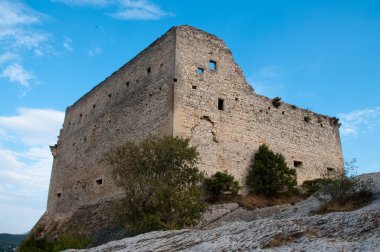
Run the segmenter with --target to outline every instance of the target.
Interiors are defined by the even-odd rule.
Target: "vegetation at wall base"
[[[205,188],[206,194],[211,202],[215,202],[223,198],[224,199],[233,197],[237,195],[238,193],[242,188],[239,184],[239,182],[235,180],[235,178],[226,171],[222,172],[218,172],[213,175],[209,178],[206,178],[204,182],[204,186]]]
[[[296,172],[294,169],[290,169],[286,164],[284,156],[278,153],[275,153],[272,151],[264,144],[259,147],[259,151],[252,157],[250,166],[246,181],[246,183],[250,190],[250,193],[255,194],[260,194],[265,195],[271,197],[279,195],[281,193],[297,193],[297,187]]]
[[[341,173],[332,174],[329,172],[325,173],[322,178],[304,182],[302,186],[308,194],[313,194],[324,203],[316,211],[316,213],[323,214],[333,212],[340,212],[351,211],[363,207],[373,200],[374,196],[373,189],[373,184],[372,180],[363,180],[354,175],[348,176],[348,173],[354,173],[357,168],[355,164],[356,160],[354,159],[351,161],[345,162],[345,171]]]
[[[128,235],[134,235],[155,230],[178,229],[196,224],[206,207],[202,199],[202,184],[204,176],[196,167],[199,155],[195,147],[189,147],[189,139],[166,137],[150,137],[139,143],[128,143],[110,150],[102,158],[101,162],[112,167],[116,185],[123,189],[125,196],[119,205],[114,206],[115,214],[126,229]]]
[[[57,240],[53,242],[48,240],[45,238],[39,238],[29,237],[23,241],[21,243],[18,249],[18,252],[56,252],[68,249],[82,249],[86,247],[90,244],[90,240],[85,236],[80,234],[73,233],[73,234],[69,233],[65,233],[58,236]]]

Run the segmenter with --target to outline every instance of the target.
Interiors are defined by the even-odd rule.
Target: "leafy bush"
[[[17,251],[22,252],[41,252],[52,251],[53,247],[53,243],[49,241],[46,239],[35,239],[30,237],[21,242],[20,246],[19,246]]]
[[[53,252],[56,252],[61,251],[67,249],[82,249],[89,245],[90,241],[86,236],[79,234],[69,234],[68,233],[60,235],[54,244]]]
[[[272,105],[276,108],[278,108],[281,104],[281,98],[280,97],[276,97],[272,99]]]
[[[320,191],[322,184],[326,182],[324,181],[327,179],[322,178],[318,178],[313,180],[308,180],[304,181],[302,185],[301,186],[307,195],[312,195]]]
[[[154,230],[169,229],[174,229],[195,224],[200,218],[206,206],[202,200],[202,192],[201,183],[203,179],[203,174],[199,172],[196,166],[199,155],[195,147],[190,147],[188,139],[165,137],[151,137],[138,144],[128,143],[111,150],[104,155],[102,162],[113,167],[113,176],[117,185],[123,189],[125,196],[120,205],[115,207],[115,211],[129,234],[134,235]]]
[[[258,152],[252,157],[246,182],[247,185],[250,189],[251,193],[264,195],[269,196],[276,196],[280,193],[289,192],[287,193],[295,192],[297,183],[296,180],[296,172],[294,169],[290,169],[286,164],[285,159],[281,154],[275,153],[269,149],[267,145],[261,145]]]
[[[329,176],[325,173],[325,179],[322,180],[319,191],[318,191],[316,196],[321,200],[325,202],[320,208],[317,212],[322,213],[326,213],[336,211],[350,211],[361,207],[369,202],[373,199],[373,184],[372,180],[362,180],[356,176],[352,175],[350,176],[346,175],[351,171],[351,172],[356,168],[355,164],[356,160],[354,160],[345,163],[345,172],[337,174],[333,177]]]
[[[237,195],[240,189],[242,189],[242,188],[239,184],[239,182],[235,180],[235,178],[226,171],[222,172],[218,172],[213,175],[209,178],[206,178],[204,182],[205,188],[207,193],[211,195],[211,200],[215,200],[217,199],[222,195]]]
[[[81,249],[86,247],[90,242],[85,236],[78,234],[67,234],[69,233],[60,235],[56,241],[52,242],[44,238],[37,239],[32,237],[25,239],[20,245],[18,249],[19,252],[56,252],[61,251],[67,249]]]

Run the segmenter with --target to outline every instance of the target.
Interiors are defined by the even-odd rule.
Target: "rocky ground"
[[[91,252],[110,251],[261,251],[380,251],[380,173],[364,175],[363,179],[373,178],[376,195],[375,200],[363,208],[350,212],[339,212],[322,215],[311,214],[320,204],[316,198],[312,197],[293,205],[285,205],[263,208],[251,211],[243,209],[236,204],[226,204],[213,206],[204,216],[204,220],[194,229],[186,229],[171,231],[160,231],[152,232],[133,237],[111,242],[97,247],[81,250]]]

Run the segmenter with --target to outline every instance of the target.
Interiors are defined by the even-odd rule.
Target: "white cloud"
[[[18,2],[6,1],[6,0],[0,2],[0,17],[1,15],[0,23],[0,27],[7,27],[19,25],[27,25],[32,24],[39,23],[40,21],[41,14],[37,12]]]
[[[7,116],[0,116],[0,179],[2,182],[0,185],[0,206],[11,206],[16,211],[8,212],[0,207],[0,232],[13,232],[18,233],[27,231],[38,219],[42,213],[46,203],[46,199],[52,162],[52,156],[48,146],[56,143],[57,137],[63,121],[64,113],[60,111],[49,109],[42,109],[20,108],[17,115]],[[25,222],[22,211],[28,208],[34,215],[28,216],[29,221]],[[17,151],[13,150],[17,146]]]
[[[29,87],[31,82],[35,79],[35,77],[33,73],[26,70],[20,65],[18,64],[11,64],[13,65],[8,65],[2,72],[0,76],[9,79],[9,81],[18,83],[19,84],[24,87]]]
[[[162,18],[166,16],[173,15],[164,11],[158,6],[154,4],[147,1],[141,0],[135,0],[137,1],[129,0],[121,0],[120,3],[119,10],[111,15],[112,16],[119,19],[143,20],[157,20]]]
[[[94,47],[96,48],[87,51],[87,54],[91,57],[99,55],[102,53],[102,48],[100,47]]]
[[[349,136],[356,136],[362,132],[368,131],[372,131],[376,129],[380,128],[380,105],[379,107],[363,109],[359,110],[355,110],[351,112],[338,114],[340,121],[342,124],[340,131],[342,135]]]
[[[167,16],[171,16],[174,14],[162,10],[159,6],[152,3],[146,0],[53,0],[53,2],[60,2],[70,6],[85,6],[101,8],[105,8],[109,11],[109,15],[117,19],[130,20],[157,20]]]
[[[73,50],[72,43],[72,39],[68,38],[64,38],[63,45],[63,46],[67,51],[72,52]]]
[[[47,146],[55,143],[58,135],[58,130],[62,125],[64,116],[64,112],[59,111],[50,109],[40,109],[20,108],[18,111],[19,115],[9,116],[0,116],[0,129],[3,129],[9,135],[14,136],[21,141],[23,145],[30,146]]]
[[[2,0],[0,4],[0,71],[1,77],[7,78],[11,82],[19,84],[23,89],[27,88],[30,89],[32,82],[36,80],[36,78],[32,71],[25,69],[21,64],[23,52],[32,51],[38,56],[52,53],[52,48],[49,44],[50,35],[47,33],[36,28],[36,25],[40,24],[45,17],[46,16],[32,9],[19,1]]]

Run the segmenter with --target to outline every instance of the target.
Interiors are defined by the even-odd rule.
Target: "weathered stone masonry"
[[[343,164],[338,125],[335,119],[284,103],[277,108],[273,106],[271,99],[256,94],[246,81],[242,72],[223,41],[215,36],[189,26],[178,26],[173,28],[67,109],[64,124],[57,144],[51,148],[54,157],[46,216],[51,219],[68,216],[81,206],[93,204],[103,200],[119,196],[120,192],[112,182],[111,171],[98,162],[103,153],[112,147],[130,141],[138,141],[150,135],[163,135],[189,137],[192,145],[196,146],[201,155],[199,168],[210,175],[218,171],[226,170],[234,175],[243,185],[251,156],[261,144],[267,144],[271,149],[284,155],[289,166],[296,168],[299,182],[318,177],[327,170],[342,171]]]

